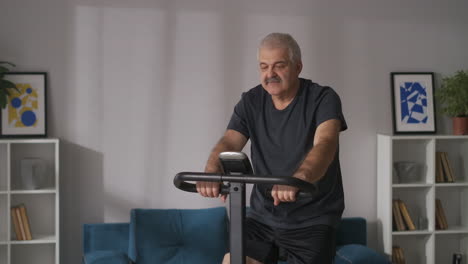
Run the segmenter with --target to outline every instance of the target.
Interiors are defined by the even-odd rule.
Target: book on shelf
[[[455,182],[455,175],[454,173],[452,164],[449,159],[448,154],[447,152],[443,152],[443,156],[445,161],[444,164],[446,164],[446,169],[448,172],[448,182]]]
[[[406,264],[406,261],[403,250],[401,247],[398,247],[398,250],[401,262],[399,263],[403,264]]]
[[[21,216],[21,213],[18,207],[15,207],[15,213],[18,220],[21,236],[21,240],[26,240],[26,234],[25,232],[23,220]]]
[[[442,161],[441,152],[436,152],[436,181],[437,183],[441,183],[445,182],[445,178],[444,174]]]
[[[11,208],[11,213],[12,221],[16,238],[16,240],[24,240],[22,236],[20,226],[19,219],[16,212],[17,210],[16,206]]]
[[[11,208],[11,211],[15,233],[17,240],[32,240],[32,236],[29,219],[26,208],[24,204],[20,204],[22,205],[15,206]]]
[[[397,252],[397,247],[393,246],[392,249],[392,264],[395,263],[393,264],[397,264],[399,263],[399,259],[396,250]]]
[[[395,230],[398,231],[405,231],[406,229],[401,213],[398,202],[398,200],[393,200],[392,204],[393,216],[393,220],[395,224],[396,228]]]
[[[399,264],[406,264],[406,259],[405,261],[404,253],[402,248],[398,246],[393,246],[392,249],[392,263]]]
[[[437,183],[441,183],[446,182],[451,183],[455,182],[455,177],[452,164],[451,163],[449,159],[448,154],[447,152],[442,152],[438,151],[437,153],[436,151],[436,181]]]
[[[436,199],[436,229],[441,230],[443,230],[448,229],[448,224],[444,210],[440,199]]]
[[[399,207],[405,223],[408,230],[416,230],[416,228],[412,219],[409,213],[408,209],[406,205],[402,200],[398,200]]]
[[[437,203],[436,206],[435,216],[436,224],[436,230],[443,230],[444,228],[439,209],[437,207]]]
[[[25,230],[26,240],[32,240],[32,235],[29,221],[29,217],[28,217],[26,208],[24,204],[21,204],[19,207],[19,208],[23,222],[24,228]]]

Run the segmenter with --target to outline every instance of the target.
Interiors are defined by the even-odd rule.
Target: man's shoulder
[[[265,91],[262,86],[261,84],[260,84],[256,86],[243,93],[242,98],[244,100],[250,101],[249,102],[258,100],[264,95]]]
[[[303,87],[309,90],[318,91],[329,90],[329,89],[333,90],[330,86],[322,85],[313,81],[309,79],[300,78],[301,82]]]
[[[332,87],[324,85],[319,84],[308,79],[302,79],[301,77],[301,82],[304,89],[305,90],[307,90],[306,94],[310,97],[319,97],[329,93],[336,93]]]
[[[258,85],[250,89],[246,92],[244,93],[247,95],[251,96],[260,95],[264,93],[265,92],[261,84]]]

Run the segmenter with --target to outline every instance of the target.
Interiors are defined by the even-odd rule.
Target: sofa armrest
[[[131,263],[127,255],[121,252],[117,251],[94,251],[83,255],[84,264],[127,264]]]
[[[354,244],[367,245],[367,226],[366,219],[361,217],[348,217],[342,219],[339,226],[337,230],[337,238],[336,242],[337,246],[349,244]]]
[[[83,224],[83,253],[86,254],[91,253],[95,251],[115,251],[120,252],[126,254],[128,253],[129,229],[129,223],[100,223],[96,224]]]

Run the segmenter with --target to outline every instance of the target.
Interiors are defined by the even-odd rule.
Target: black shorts
[[[308,227],[295,229],[274,229],[250,218],[247,218],[245,224],[246,243],[245,247],[246,255],[265,264],[276,264],[279,259],[286,260],[288,264],[332,264],[335,256],[335,243],[336,231],[333,227],[326,225],[316,225]]]

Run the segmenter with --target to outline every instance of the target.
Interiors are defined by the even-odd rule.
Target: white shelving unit
[[[428,264],[451,263],[453,253],[462,253],[464,258],[468,258],[468,136],[444,136],[432,135],[393,136],[378,134],[377,139],[378,143],[377,160],[377,182],[378,202],[377,215],[379,226],[378,238],[380,249],[391,257],[392,251],[392,246],[400,246],[405,254],[406,263],[417,264]],[[415,231],[393,231],[392,204],[392,199],[400,199],[404,201],[417,228]],[[456,179],[456,183],[435,183],[435,171],[436,151],[443,151],[448,153],[449,159],[453,167]],[[398,183],[394,176],[393,163],[399,161],[418,162],[420,178],[408,183]],[[435,209],[435,199],[440,199],[446,216],[449,228],[445,230],[436,230]],[[427,219],[428,226],[422,229],[418,224],[420,218]]]
[[[59,183],[59,139],[1,139],[0,144],[0,264],[59,264]],[[21,180],[21,174],[20,161],[25,158],[39,158],[45,162],[47,169],[43,188],[32,190],[24,189]],[[10,208],[24,203],[28,216],[33,239],[29,241],[16,239]]]

